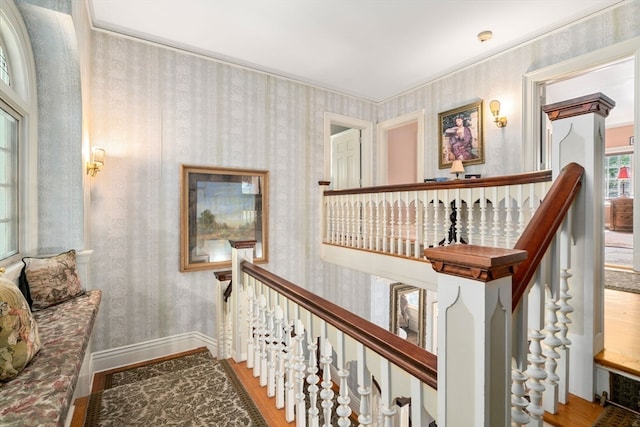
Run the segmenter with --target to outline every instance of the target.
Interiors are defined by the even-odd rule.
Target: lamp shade
[[[450,173],[463,173],[465,172],[462,161],[460,160],[454,160],[452,163]]]
[[[625,166],[624,166],[620,168],[619,171],[617,179],[628,179],[630,178],[629,173],[629,167]]]

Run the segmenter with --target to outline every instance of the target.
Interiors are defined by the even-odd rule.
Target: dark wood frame
[[[255,240],[257,244],[254,251],[254,262],[263,263],[268,261],[268,202],[269,172],[262,170],[236,169],[199,166],[181,165],[180,222],[180,272],[227,268],[231,267],[231,248],[228,240]]]
[[[439,113],[438,118],[439,129],[438,156],[439,169],[445,169],[451,167],[452,162],[449,137],[444,133],[449,129],[455,126],[455,118],[461,114],[464,118],[464,126],[469,128],[473,139],[472,144],[472,150],[473,158],[469,159],[463,159],[463,165],[481,164],[485,162],[484,151],[483,128],[483,100],[475,102],[450,110]]]

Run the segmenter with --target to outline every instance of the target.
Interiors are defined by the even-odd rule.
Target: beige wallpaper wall
[[[91,220],[94,254],[93,270],[94,284],[104,290],[104,300],[95,335],[96,350],[104,349],[194,330],[214,337],[215,306],[213,302],[214,277],[211,272],[179,273],[179,164],[265,169],[270,171],[269,270],[334,299],[340,292],[342,302],[356,312],[367,315],[369,306],[366,275],[323,264],[319,259],[318,216],[318,180],[323,179],[323,112],[330,111],[367,120],[374,120],[375,106],[366,102],[175,51],[101,33],[94,33],[91,67],[91,143],[104,147],[107,153],[106,168],[91,183]]]

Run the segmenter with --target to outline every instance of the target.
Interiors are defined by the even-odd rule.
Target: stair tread
[[[610,368],[618,370],[637,377],[640,377],[640,358],[637,356],[627,354],[623,354],[615,351],[604,349],[595,356],[594,360],[599,364],[606,368]]]

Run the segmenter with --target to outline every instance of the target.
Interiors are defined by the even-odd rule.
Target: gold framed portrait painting
[[[484,163],[484,153],[482,119],[482,101],[473,103],[440,113],[438,114],[439,132],[439,169],[449,168],[454,160],[461,160],[465,166]]]

